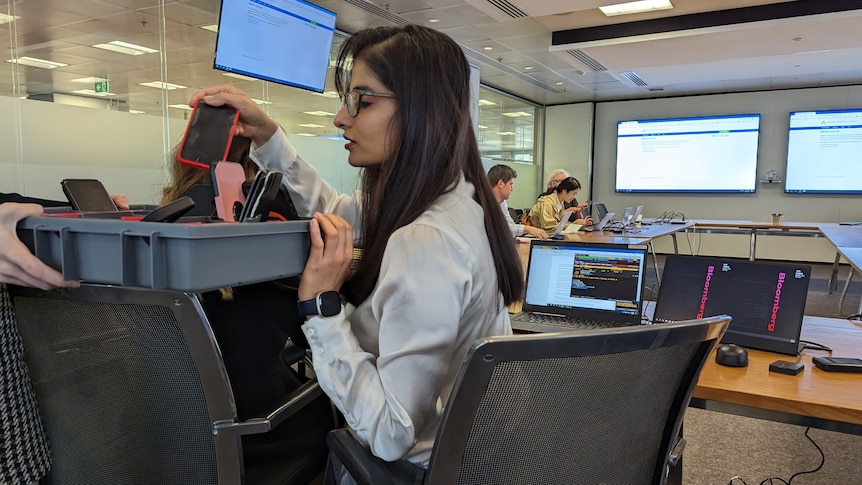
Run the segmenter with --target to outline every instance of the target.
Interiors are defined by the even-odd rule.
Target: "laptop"
[[[603,203],[593,202],[591,205],[591,210],[590,215],[593,221],[593,225],[595,225],[604,218],[608,211]]]
[[[596,231],[600,232],[604,230],[605,228],[611,221],[615,215],[614,211],[605,214],[603,218],[596,224],[592,226],[587,227],[583,227],[582,230],[586,232],[592,232]]]
[[[811,272],[811,266],[797,263],[754,262],[724,258],[667,255],[653,319],[657,323],[671,322],[728,313],[733,319],[722,341],[752,348],[796,356],[800,349],[799,340]]]
[[[638,205],[640,206],[637,206],[634,212],[631,217],[630,221],[626,224],[633,224],[637,222],[638,222],[638,218],[641,216],[644,206],[642,205]]]
[[[619,222],[619,228],[623,228],[629,224],[629,219],[632,214],[633,208],[630,206],[625,208],[625,210],[623,215]]]
[[[552,239],[564,239],[562,232],[572,214],[571,212],[564,212],[562,215],[561,220],[552,235],[548,236]]]
[[[610,328],[637,325],[641,324],[641,315],[646,254],[646,246],[638,245],[585,243],[572,241],[532,240],[530,248],[523,311],[510,317],[513,330],[525,332],[555,332],[596,328]]]

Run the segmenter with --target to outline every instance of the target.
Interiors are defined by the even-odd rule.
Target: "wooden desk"
[[[837,278],[838,268],[840,260],[843,256],[848,260],[855,271],[859,271],[862,266],[862,259],[858,258],[852,260],[842,253],[841,248],[855,248],[862,247],[862,226],[854,226],[835,224],[821,224],[819,228],[822,234],[834,245],[838,248],[833,265],[828,286],[828,292],[831,294],[837,287]],[[852,271],[847,280],[840,304],[843,308],[843,302],[846,291],[852,276]],[[853,252],[848,250],[847,253],[850,254]],[[860,309],[862,309],[862,303],[860,303]],[[839,307],[839,314],[841,310]]]
[[[713,352],[703,369],[693,394],[691,405],[699,408],[829,430],[862,435],[862,374],[826,372],[815,367],[810,359],[814,356],[828,354],[822,351],[804,350],[801,357],[806,369],[801,374],[793,376],[769,372],[768,365],[776,360],[794,360],[789,356],[749,349],[749,366],[742,368],[725,367],[715,363]],[[835,356],[862,357],[862,324],[840,319],[805,316],[801,338],[831,347]]]

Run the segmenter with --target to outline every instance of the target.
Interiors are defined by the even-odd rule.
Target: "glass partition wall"
[[[324,93],[319,94],[212,69],[219,11],[219,0],[78,0],[40,0],[28,1],[0,0],[0,142],[5,149],[0,164],[0,191],[64,200],[59,181],[65,178],[100,178],[111,193],[126,193],[132,203],[157,203],[168,176],[167,168],[173,161],[172,151],[181,140],[191,109],[186,104],[198,88],[216,84],[231,84],[250,94],[284,129],[303,157],[316,165],[324,177],[342,191],[350,192],[357,187],[357,170],[348,166],[341,133],[331,122],[341,103],[335,92],[331,67]],[[536,139],[539,108],[483,86],[481,93],[479,143],[485,162],[512,164],[519,174],[514,207],[530,205],[541,185]],[[344,35],[336,32],[331,55],[333,60]]]

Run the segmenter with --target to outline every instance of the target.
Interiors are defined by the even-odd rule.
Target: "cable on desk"
[[[860,321],[861,319],[862,321],[862,314],[858,313],[857,313],[845,317],[845,319],[849,320],[855,323]]]
[[[816,350],[825,351],[831,353],[834,351],[830,347],[814,342],[806,340],[800,340],[799,342],[804,344],[802,350],[810,349],[811,350]]]
[[[728,485],[733,485],[735,480],[739,480],[743,485],[747,485],[747,483],[742,477],[738,476],[733,476],[728,483]]]

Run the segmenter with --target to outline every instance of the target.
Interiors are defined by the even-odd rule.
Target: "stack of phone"
[[[270,212],[270,208],[274,202],[281,186],[283,175],[281,172],[273,171],[260,171],[255,178],[250,190],[246,198],[246,202],[241,212],[237,218],[238,222],[265,222],[268,218]]]

